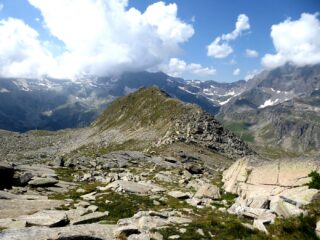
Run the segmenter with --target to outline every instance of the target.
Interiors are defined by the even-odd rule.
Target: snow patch
[[[265,101],[263,105],[259,106],[260,109],[270,106],[272,106],[278,103],[279,101],[279,99],[276,99],[274,100],[269,99]]]

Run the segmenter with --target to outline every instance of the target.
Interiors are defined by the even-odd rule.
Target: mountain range
[[[319,123],[320,65],[298,67],[291,64],[286,65],[270,70],[266,70],[247,81],[241,80],[230,83],[221,83],[213,81],[186,80],[169,76],[161,72],[152,73],[148,72],[133,72],[111,77],[101,77],[89,76],[71,80],[65,79],[54,79],[46,77],[39,79],[7,78],[0,78],[0,129],[22,132],[35,129],[54,130],[87,126],[113,101],[120,96],[124,96],[143,87],[157,86],[171,96],[186,102],[196,104],[208,112],[215,115],[226,127],[235,132],[247,142],[263,143],[271,147],[277,145],[289,151],[300,152],[311,151],[320,147]]]

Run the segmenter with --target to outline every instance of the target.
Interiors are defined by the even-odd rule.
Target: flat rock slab
[[[44,210],[31,215],[18,217],[18,219],[26,221],[26,225],[30,227],[31,226],[36,226],[55,227],[59,227],[67,225],[69,223],[69,219],[64,211],[52,210]]]
[[[40,227],[32,227],[23,229],[13,230],[6,230],[0,233],[0,240],[36,240],[53,239],[57,240],[78,239],[106,240],[112,240],[114,239],[113,235],[113,231],[116,229],[116,225],[94,224],[88,224],[84,225],[73,225],[65,227],[54,228]]]
[[[59,181],[57,179],[51,178],[47,177],[49,178],[36,178],[30,181],[29,182],[28,184],[34,187],[48,187],[56,185]]]
[[[168,195],[178,199],[186,199],[190,198],[189,194],[179,191],[170,191],[172,192],[168,192]]]
[[[52,209],[60,206],[65,203],[63,201],[53,200],[32,200],[18,199],[6,200],[0,199],[0,217],[3,218],[15,218],[24,215],[28,215],[33,214],[39,211],[47,209]]]

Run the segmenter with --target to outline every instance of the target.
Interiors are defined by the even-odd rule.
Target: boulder
[[[201,186],[197,191],[194,196],[196,198],[202,199],[202,198],[219,199],[221,198],[220,191],[218,187],[214,185],[208,184],[204,184],[206,185]]]
[[[9,188],[11,187],[13,183],[14,169],[12,166],[6,163],[2,162],[1,164],[0,162],[0,189]]]
[[[186,170],[192,174],[202,174],[203,172],[203,168],[200,166],[193,164],[185,164],[185,166],[184,166]]]
[[[28,184],[28,182],[32,180],[33,176],[33,174],[29,172],[24,172],[26,173],[15,174],[13,184],[16,186],[24,186]]]
[[[191,197],[188,195],[190,194],[186,193],[179,191],[172,191],[168,192],[168,195],[178,199],[187,199]]]
[[[36,178],[28,182],[29,185],[33,187],[48,187],[56,185],[59,181],[57,179],[51,178],[47,177],[49,178]]]
[[[61,227],[66,225],[69,223],[69,219],[64,211],[52,210],[44,210],[31,215],[25,216],[21,216],[17,219],[21,220],[26,221],[26,225],[29,227],[34,226],[55,227]]]

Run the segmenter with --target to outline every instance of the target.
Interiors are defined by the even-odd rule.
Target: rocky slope
[[[270,71],[266,71],[258,75],[249,81],[247,85],[247,90],[227,104],[220,110],[219,119],[223,119],[226,125],[232,125],[240,132],[252,135],[252,141],[260,146],[264,145],[272,148],[275,144],[286,151],[298,154],[304,153],[319,149],[320,134],[319,127],[319,111],[320,65],[300,67],[296,67],[288,64]]]
[[[297,163],[294,168],[284,164],[267,162],[265,167],[262,163],[260,157],[252,155],[252,150],[234,135],[225,129],[210,115],[195,105],[182,103],[156,88],[145,88],[113,102],[101,116],[88,128],[63,130],[58,132],[34,131],[23,133],[0,131],[0,235],[0,239],[10,240],[17,239],[91,239],[106,240],[127,239],[131,240],[172,239],[268,239],[275,236],[279,239],[302,238],[316,239],[316,221],[320,214],[316,196],[318,191],[302,185],[311,180],[305,176],[312,170],[317,170],[317,162],[313,160]],[[293,218],[294,225],[288,224],[288,216],[296,216],[292,213],[309,212],[305,217]],[[279,210],[270,207],[272,203],[287,207]],[[237,158],[246,155],[245,158],[236,162],[229,158]],[[311,195],[316,199],[310,206]],[[300,205],[309,207],[301,210]]]

